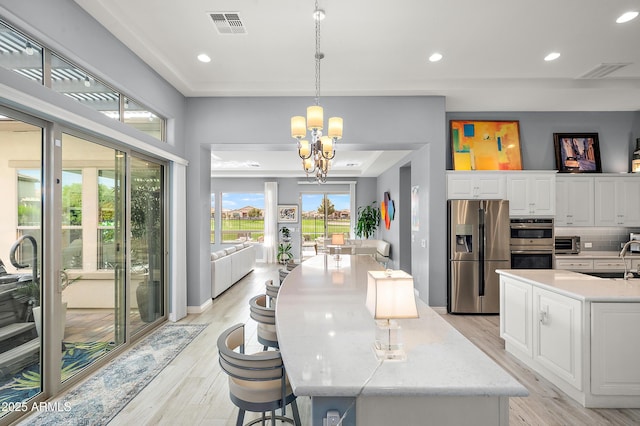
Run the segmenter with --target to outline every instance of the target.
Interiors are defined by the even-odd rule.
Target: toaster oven
[[[579,254],[581,249],[580,240],[580,236],[555,236],[555,254]]]

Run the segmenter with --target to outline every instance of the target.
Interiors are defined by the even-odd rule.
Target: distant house
[[[246,206],[239,209],[229,210],[230,209],[224,210],[223,208],[223,218],[228,219],[235,218],[233,219],[244,218],[251,218],[249,217],[264,218],[264,211],[255,207],[251,206]],[[255,214],[257,211],[257,215]]]

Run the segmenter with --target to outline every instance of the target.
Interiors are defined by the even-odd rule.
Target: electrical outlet
[[[592,243],[590,242],[585,242],[584,245],[585,248],[592,248]]]
[[[340,422],[340,415],[339,411],[335,410],[328,410],[326,416],[326,426],[338,426]]]

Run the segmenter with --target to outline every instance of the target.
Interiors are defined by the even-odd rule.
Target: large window
[[[264,193],[222,193],[221,231],[222,235],[222,242],[227,243],[236,242],[251,241],[262,242],[264,238]]]
[[[350,221],[351,217],[350,204],[350,195],[347,193],[306,193],[301,195],[302,201],[302,231],[303,241],[311,241],[321,237],[327,237],[335,233],[343,233],[347,237],[350,233]]]

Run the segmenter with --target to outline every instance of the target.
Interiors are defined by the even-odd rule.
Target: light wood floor
[[[240,322],[247,323],[247,340],[254,343],[252,349],[259,350],[255,335],[255,324],[249,317],[248,300],[263,291],[265,279],[278,279],[277,266],[258,264],[257,269],[214,301],[212,309],[200,315],[190,315],[180,322],[210,324],[170,365],[114,418],[111,425],[234,425],[237,409],[229,400],[226,375],[220,371],[217,359],[216,340],[219,333],[231,325]],[[454,316],[443,313],[444,318],[523,384],[532,394],[526,398],[511,398],[510,403],[510,425],[640,425],[640,410],[593,410],[583,408],[546,380],[534,374],[504,351],[502,341],[498,336],[498,316]],[[298,401],[304,425],[309,425],[308,417],[310,404],[308,398],[301,397]],[[419,425],[396,425],[401,426],[423,426]],[[247,415],[245,421],[253,417]]]

